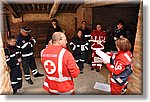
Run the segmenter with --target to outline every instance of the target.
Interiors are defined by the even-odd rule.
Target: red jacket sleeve
[[[65,55],[66,59],[65,57],[66,61],[64,62],[66,62],[66,66],[72,78],[76,78],[78,76],[79,72],[80,72],[78,67],[72,54],[71,54],[68,50],[66,54],[65,52],[66,56]]]
[[[111,72],[115,74],[116,75],[117,75],[124,71],[125,69],[125,65],[122,64],[121,60],[115,60],[115,65],[109,64],[110,63],[106,64],[107,67],[110,71]]]

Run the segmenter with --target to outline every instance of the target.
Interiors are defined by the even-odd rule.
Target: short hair
[[[11,35],[13,36],[10,36],[6,39],[9,41],[13,39],[16,39],[15,36]]]
[[[116,24],[116,25],[120,24],[124,26],[124,21],[123,20],[119,20]]]
[[[78,28],[77,30],[77,34],[79,31],[82,31],[82,28]]]
[[[121,50],[125,52],[130,50],[131,49],[131,45],[130,41],[126,38],[122,37],[124,38],[119,38],[115,43],[117,47]]]
[[[86,24],[86,21],[82,21],[81,24],[85,22]]]
[[[102,24],[100,23],[96,23],[96,26],[99,25],[102,27]]]
[[[57,41],[62,40],[62,34],[64,33],[60,32],[54,32],[52,36],[52,43],[55,43]]]
[[[55,19],[52,19],[52,22],[58,22],[57,19],[53,18]]]

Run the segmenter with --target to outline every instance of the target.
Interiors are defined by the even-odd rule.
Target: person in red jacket
[[[126,66],[130,65],[131,66],[132,57],[132,53],[129,50],[131,49],[131,45],[128,39],[126,38],[119,38],[115,43],[118,50],[118,53],[116,54],[110,53],[112,52],[107,52],[108,55],[113,56],[111,57],[115,60],[113,62],[115,63],[109,63],[103,59],[102,60],[103,63],[107,65],[106,66],[109,70],[111,72],[110,75],[110,80],[111,94],[116,95],[126,94],[127,86],[129,80],[129,76],[127,76],[127,79],[122,85],[117,83],[121,83],[124,81],[120,79],[120,78],[116,80],[113,76],[114,75],[118,75],[124,73],[125,69],[126,71]],[[131,68],[130,68],[131,70],[133,69]]]
[[[96,26],[96,30],[94,30],[91,34],[91,41],[90,39],[91,43],[92,55],[92,66],[91,70],[97,69],[96,70],[96,72],[99,72],[102,66],[102,64],[98,62],[100,62],[100,60],[96,60],[100,58],[99,57],[96,53],[97,48],[98,49],[103,50],[104,49],[104,45],[106,37],[106,33],[103,29],[102,31],[102,25],[99,23],[97,23]]]
[[[55,32],[52,36],[52,44],[49,44],[46,48],[41,51],[41,61],[44,68],[46,74],[46,78],[44,83],[43,88],[51,94],[74,94],[74,83],[73,78],[76,78],[80,72],[78,66],[77,66],[74,58],[72,54],[66,48],[66,44],[67,42],[65,34],[61,32]]]

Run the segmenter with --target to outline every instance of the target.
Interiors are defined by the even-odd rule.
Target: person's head
[[[64,33],[60,32],[55,32],[54,34],[53,32],[52,39],[52,44],[55,45],[59,45],[66,48],[67,39]]]
[[[7,39],[7,44],[11,46],[15,46],[16,44],[16,40],[14,36],[9,36]]]
[[[101,31],[102,27],[101,23],[97,23],[96,25],[96,29],[99,31]]]
[[[130,50],[131,49],[131,45],[130,41],[126,38],[122,37],[124,38],[119,38],[115,43],[118,50],[119,52],[121,50],[125,52]]]
[[[52,21],[51,21],[53,25],[57,25],[58,22],[57,19],[52,19]]]
[[[78,38],[82,38],[82,29],[78,29],[77,34]]]
[[[23,26],[21,29],[21,31],[20,31],[23,36],[28,36],[28,33],[32,31],[31,30],[30,28],[29,30],[27,26]]]
[[[124,26],[124,22],[121,20],[119,20],[116,25],[118,30],[122,29]]]
[[[81,27],[84,29],[86,26],[86,21],[82,21],[81,23]]]

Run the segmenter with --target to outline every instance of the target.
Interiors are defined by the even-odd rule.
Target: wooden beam
[[[35,10],[27,11],[29,10],[24,10],[19,12],[21,13],[19,14],[39,14],[37,13],[41,14],[46,13],[48,14],[49,13],[48,10]]]
[[[115,4],[126,3],[136,3],[140,1],[141,0],[134,1],[136,0],[112,0],[106,1],[108,0],[94,1],[90,1],[86,2],[86,0],[85,1],[85,5],[81,6],[85,8],[90,8],[94,7],[103,6]]]
[[[50,19],[54,17],[57,11],[61,0],[55,0],[53,5],[49,14],[49,17]]]
[[[16,11],[13,7],[12,9],[12,6],[6,2],[5,3],[6,5],[9,10],[14,17],[15,18],[19,18],[20,16]]]

